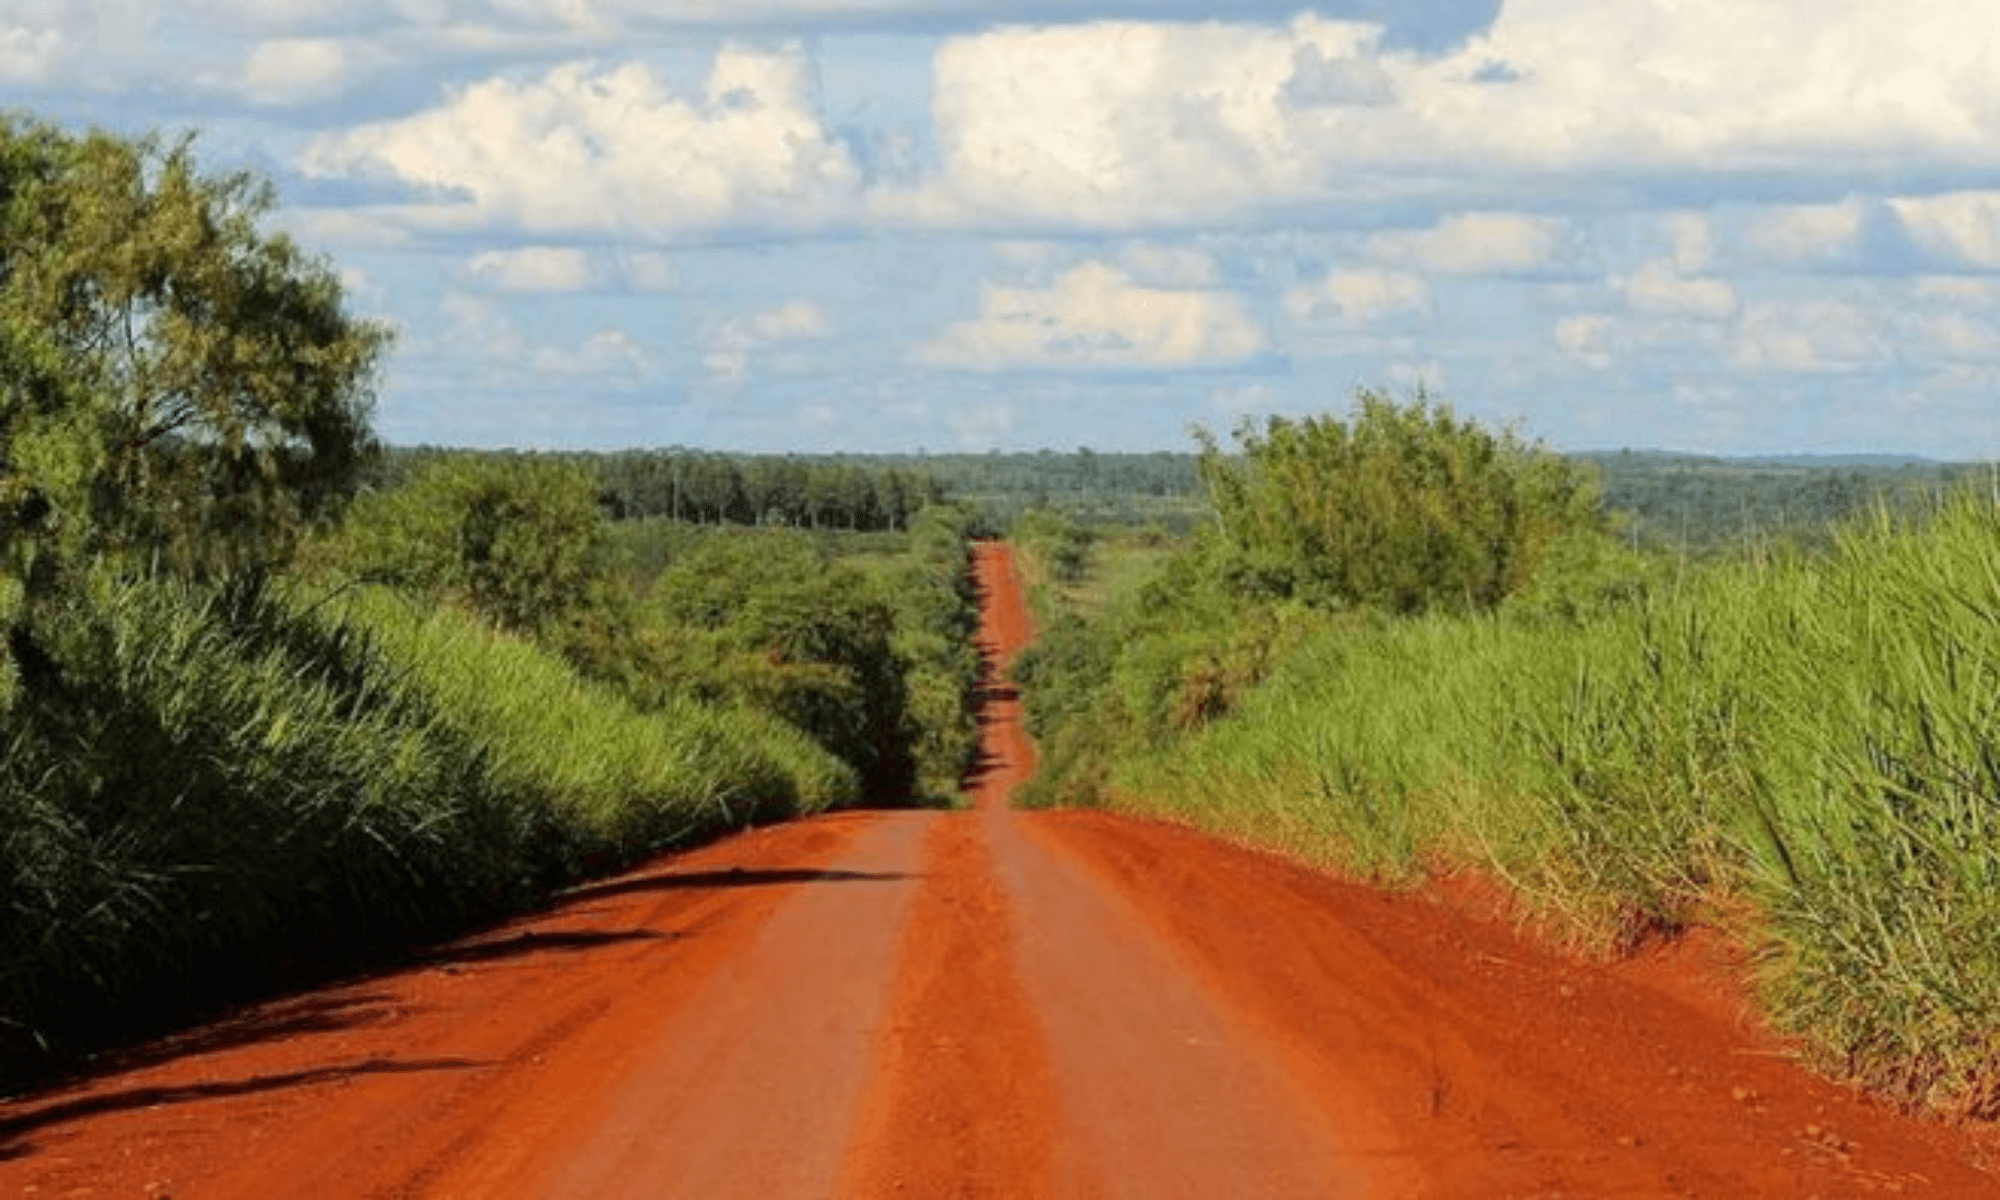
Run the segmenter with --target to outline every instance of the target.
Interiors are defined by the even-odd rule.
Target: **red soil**
[[[1602,967],[1547,952],[1459,902],[1375,892],[1174,826],[1090,813],[1014,814],[1004,799],[1033,763],[1010,692],[993,689],[971,814],[845,814],[756,831],[569,894],[547,912],[436,950],[422,966],[272,1003],[139,1051],[77,1085],[0,1104],[0,1197],[545,1196],[1693,1196],[2000,1195],[1966,1134],[1903,1119],[1797,1070],[1688,950]],[[1026,640],[1025,620],[1004,550],[983,548],[987,651],[1001,660]]]

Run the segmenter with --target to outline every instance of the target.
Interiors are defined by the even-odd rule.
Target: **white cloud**
[[[1614,359],[1612,343],[1616,325],[1606,314],[1580,314],[1561,319],[1555,327],[1554,336],[1557,345],[1564,354],[1595,370],[1605,370],[1612,366]]]
[[[1154,242],[1129,243],[1118,251],[1119,265],[1132,280],[1143,285],[1165,287],[1206,287],[1219,281],[1218,264],[1212,255],[1195,247]]]
[[[1494,181],[1512,178],[1545,186],[1594,174],[1803,172],[1808,180],[1850,179],[1855,168],[1917,164],[1974,170],[2000,166],[2000,43],[1988,36],[1990,0],[1854,0],[1832,7],[1806,0],[1626,0],[1610,5],[1565,0],[1507,0],[1489,31],[1444,58],[1381,49],[1378,27],[1303,15],[1285,27],[1223,22],[1106,22],[998,29],[947,41],[934,60],[935,116],[944,169],[924,188],[875,197],[883,218],[974,225],[1033,223],[1108,228],[1219,221],[1264,207],[1339,200],[1489,194]],[[1709,252],[1704,227],[1687,218],[1673,256],[1683,275],[1703,269]],[[1498,61],[1511,69],[1500,83],[1487,67]]]
[[[1839,258],[1855,249],[1862,239],[1869,207],[1857,198],[1833,204],[1779,207],[1754,214],[1745,222],[1744,234],[1751,247],[1768,259],[1784,264],[1807,265]]]
[[[1354,322],[1367,322],[1402,313],[1428,312],[1431,302],[1430,288],[1421,277],[1405,272],[1366,268],[1332,270],[1324,280],[1297,285],[1286,293],[1285,308],[1295,320],[1305,323],[1329,312],[1342,319]]]
[[[943,222],[1039,221],[1118,227],[1225,214],[1246,205],[1305,194],[1317,185],[1315,154],[1301,152],[1284,95],[1306,51],[1332,62],[1368,55],[1377,33],[1372,27],[1330,22],[1307,16],[1287,28],[1220,23],[1110,22],[1037,28],[1012,27],[946,42],[934,62],[934,116],[945,161],[943,175],[915,193],[878,197],[878,210],[888,218]],[[1313,103],[1310,120],[1323,123],[1352,110]]]
[[[603,70],[589,63],[569,63],[533,80],[493,79],[461,89],[440,107],[412,117],[370,125],[315,141],[302,158],[302,169],[314,177],[381,175],[449,198],[399,209],[397,216],[414,224],[448,228],[507,226],[537,232],[613,232],[652,236],[742,226],[812,227],[850,214],[860,186],[859,168],[821,123],[813,67],[801,50],[763,51],[730,46],[717,53],[702,98],[688,101],[670,93],[651,67],[638,62]]]
[[[607,376],[623,376],[629,379],[642,379],[649,375],[652,365],[650,357],[628,333],[615,329],[606,329],[593,334],[575,348],[543,347],[535,352],[532,361],[535,369],[544,374],[602,379]]]
[[[1914,318],[1915,341],[1929,353],[1945,361],[1990,361],[2000,358],[2000,329],[1991,323],[1978,321],[1960,313],[1943,313]]]
[[[465,356],[485,370],[517,365],[533,356],[528,338],[500,304],[493,299],[448,290],[440,306],[448,328],[443,335],[411,347],[411,351],[433,353],[444,352]]]
[[[628,333],[617,329],[602,329],[574,345],[541,343],[527,333],[504,301],[450,290],[440,305],[446,323],[442,333],[411,348],[420,354],[447,355],[473,363],[488,377],[505,378],[511,386],[517,384],[523,370],[546,376],[595,379],[601,382],[621,378],[628,383],[649,376],[652,370],[652,359]]]
[[[1967,192],[1934,197],[1890,200],[1890,205],[1914,240],[1934,253],[1983,269],[2000,268],[2000,192]]]
[[[474,257],[468,265],[469,273],[495,290],[506,292],[573,292],[587,289],[598,283],[598,273],[589,255],[581,249],[569,247],[530,246],[512,250],[485,252]]]
[[[244,95],[263,104],[288,105],[323,99],[338,93],[346,81],[352,65],[347,51],[339,41],[322,38],[282,38],[259,43],[244,62],[238,85]]]
[[[1630,275],[1618,281],[1617,286],[1634,310],[1652,316],[1689,318],[1714,321],[1726,320],[1737,311],[1737,299],[1734,287],[1726,280],[1715,277],[1691,277],[1680,274],[1671,260],[1646,264]],[[1685,261],[1693,257],[1677,253],[1676,258]]]
[[[917,361],[927,365],[986,370],[1011,368],[1144,369],[1194,368],[1241,362],[1269,350],[1268,337],[1233,296],[1213,291],[1158,289],[1138,286],[1119,269],[1094,260],[1069,269],[1048,289],[990,286],[983,288],[980,316],[947,327],[917,352]]]
[[[1010,402],[989,400],[955,407],[946,414],[944,420],[963,447],[979,449],[997,446],[1015,429],[1018,414],[1016,406]]]
[[[812,301],[794,299],[776,307],[741,318],[720,322],[706,331],[703,363],[714,379],[729,384],[741,383],[748,378],[753,355],[778,343],[829,336],[834,327],[824,308]]]
[[[1915,152],[1974,162],[1991,162],[2000,90],[1988,0],[1930,0],[1918,7],[1895,0],[1855,0],[1832,6],[1808,0],[1639,0],[1587,5],[1571,0],[1509,0],[1488,34],[1465,47],[1464,60],[1494,59],[1515,65],[1523,81],[1492,89],[1438,89],[1435,126],[1500,149],[1511,142],[1510,158],[1553,164],[1614,162],[1747,167],[1834,161],[1846,167],[1858,152],[1904,155]]]
[[[1368,239],[1368,252],[1381,259],[1440,274],[1480,275],[1530,271],[1547,265],[1554,256],[1563,224],[1556,220],[1508,213],[1470,212],[1446,217],[1430,230],[1385,232]]]
[[[60,31],[46,28],[0,26],[0,80],[23,84],[41,83],[52,74],[65,43]]]
[[[1880,366],[1892,358],[1889,324],[1880,313],[1840,299],[1756,304],[1745,310],[1735,334],[1734,364],[1742,369],[1804,373],[1850,372]]]

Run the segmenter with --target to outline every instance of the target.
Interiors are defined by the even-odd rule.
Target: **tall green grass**
[[[1831,556],[1706,569],[1646,598],[1577,621],[1500,615],[1345,622],[1309,637],[1226,717],[1189,736],[1128,753],[1109,775],[1116,800],[1283,845],[1377,877],[1409,876],[1441,861],[1485,862],[1608,943],[1746,910],[1767,1000],[1780,1023],[1806,1035],[1824,1065],[1911,1102],[2000,1117],[2000,510],[1964,494],[1919,517],[1882,517],[1844,532]]]
[[[682,705],[643,717],[542,650],[450,611],[420,610],[389,593],[361,590],[334,597],[220,593],[183,582],[100,578],[37,631],[45,652],[28,693],[0,721],[0,1074],[32,1068],[51,1054],[183,1015],[283,976],[376,954],[521,902],[545,886],[733,823],[854,800],[853,772],[774,717]]]

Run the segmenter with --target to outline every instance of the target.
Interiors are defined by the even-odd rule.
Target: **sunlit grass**
[[[1492,616],[1346,625],[1311,636],[1225,718],[1188,737],[1126,754],[1108,778],[1115,800],[1280,845],[1376,878],[1407,878],[1444,860],[1486,863],[1608,945],[1732,913],[1755,913],[1765,995],[1782,1024],[1805,1034],[1830,1066],[1911,1100],[1990,1116],[2000,1109],[2000,663],[2000,515],[1990,502],[1962,495],[1924,518],[1882,518],[1845,532],[1831,557],[1741,564],[1695,572],[1664,593],[1581,623]]]

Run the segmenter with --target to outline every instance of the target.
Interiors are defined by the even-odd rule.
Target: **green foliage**
[[[579,466],[539,456],[460,455],[435,461],[397,490],[366,493],[354,505],[333,556],[341,567],[360,576],[431,596],[459,596],[480,612],[513,630],[530,633],[557,629],[594,601],[605,574],[606,521],[597,503],[595,480]]]
[[[1317,607],[1376,606],[1406,614],[1439,605],[1464,609],[1489,609],[1528,584],[1551,542],[1596,522],[1596,496],[1588,476],[1556,455],[1461,419],[1420,392],[1405,406],[1377,392],[1361,392],[1350,422],[1318,417],[1269,419],[1261,432],[1248,422],[1236,431],[1244,462],[1231,462],[1204,432],[1202,470],[1234,561],[1227,567],[1237,587],[1249,593],[1298,598]]]
[[[188,143],[71,133],[23,118],[0,116],[0,502],[5,502],[9,569],[39,593],[68,564],[105,552],[135,551],[202,575],[264,570],[283,560],[304,522],[323,514],[346,494],[373,444],[369,428],[373,369],[389,338],[385,327],[348,316],[334,269],[260,227],[273,204],[270,188],[249,174],[203,175]]]
[[[661,518],[698,524],[775,526],[846,531],[902,531],[925,506],[943,501],[944,492],[929,474],[894,467],[872,467],[846,456],[744,455],[671,448],[662,450],[624,450],[611,453],[573,452],[545,455],[590,474],[597,484],[599,501],[616,521],[640,521]],[[399,486],[438,460],[485,457],[479,452],[424,447],[392,450],[376,473],[376,483],[385,489]]]
[[[806,536],[776,530],[706,539],[661,575],[648,602],[647,625],[664,631],[659,645],[670,660],[661,674],[665,688],[716,702],[746,703],[779,715],[855,765],[870,795],[885,801],[903,801],[915,794],[915,766],[908,743],[904,665],[891,644],[894,609],[859,571],[828,561]]]
[[[1575,455],[1601,473],[1606,510],[1620,515],[1631,540],[1639,547],[1695,557],[1750,556],[1788,545],[1820,552],[1830,550],[1841,526],[1881,505],[1917,511],[1954,485],[1993,482],[1991,466],[1878,456],[1723,459],[1652,452],[1624,451]]]
[[[1030,567],[1036,574],[1059,584],[1073,584],[1083,580],[1089,561],[1091,536],[1070,514],[1046,507],[1028,509],[1016,517],[1008,532],[1008,540],[1028,557]]]
[[[0,1074],[57,1050],[165,1019],[282,979],[286,959],[320,971],[501,910],[546,886],[727,825],[852,801],[852,772],[770,717],[683,704],[642,716],[526,641],[379,589],[299,597],[99,574],[42,625],[51,679],[0,728],[8,747],[0,771]]]
[[[571,456],[465,454],[431,457],[403,486],[362,496],[342,531],[314,560],[322,570],[383,582],[435,600],[455,599],[561,652],[580,671],[649,710],[683,701],[746,706],[778,716],[856,767],[871,797],[889,803],[952,793],[962,766],[961,731],[969,729],[968,686],[959,687],[966,614],[964,512],[936,506],[917,517],[909,534],[696,527],[669,521],[606,521],[591,472]],[[865,554],[882,563],[871,575],[847,563]]]

